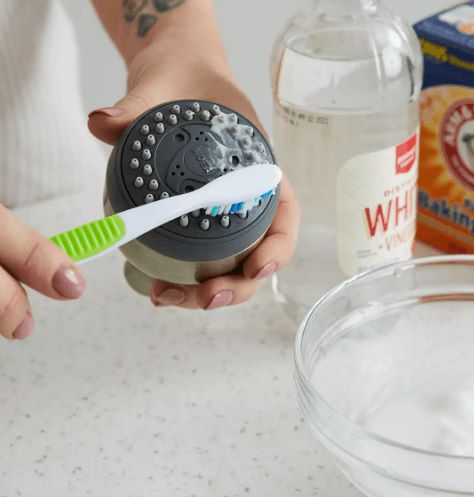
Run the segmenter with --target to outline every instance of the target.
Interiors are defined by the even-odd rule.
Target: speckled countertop
[[[292,379],[294,330],[280,313],[267,287],[250,304],[210,313],[153,308],[148,301],[130,291],[122,278],[119,252],[82,267],[90,285],[81,302],[58,303],[30,293],[38,325],[35,335],[25,342],[0,343],[0,497],[218,497],[361,496],[338,471],[303,424],[297,405]],[[21,209],[17,215],[47,236],[100,215],[100,193],[90,192]]]

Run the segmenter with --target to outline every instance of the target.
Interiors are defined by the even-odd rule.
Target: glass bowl
[[[300,327],[296,343],[296,380],[299,402],[307,422],[321,442],[334,456],[339,467],[360,490],[371,497],[401,497],[474,495],[474,256],[446,256],[413,260],[378,269],[355,278],[341,285],[322,298],[310,311]]]

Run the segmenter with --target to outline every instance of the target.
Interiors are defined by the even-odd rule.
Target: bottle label
[[[341,269],[349,276],[392,262],[409,259],[412,255],[416,229],[416,194],[418,174],[419,146],[419,130],[405,141],[398,145],[352,158],[343,165],[337,177],[337,241],[338,259]]]

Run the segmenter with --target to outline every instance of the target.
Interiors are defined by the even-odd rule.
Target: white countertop
[[[246,305],[209,313],[155,308],[128,289],[121,273],[121,255],[117,253],[82,267],[88,281],[88,292],[79,302],[57,303],[30,292],[37,323],[35,335],[25,342],[0,342],[0,497],[247,497],[331,496],[354,497],[361,496],[338,471],[301,420],[293,384],[293,343],[295,331],[280,312],[268,287]],[[56,200],[19,210],[17,215],[47,236],[101,215],[99,193],[89,193]]]

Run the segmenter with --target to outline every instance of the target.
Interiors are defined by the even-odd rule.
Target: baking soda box
[[[424,87],[421,99],[421,131],[420,172],[418,196],[418,239],[448,253],[474,253],[474,1],[469,1],[417,23],[415,29],[420,39],[425,61]]]

